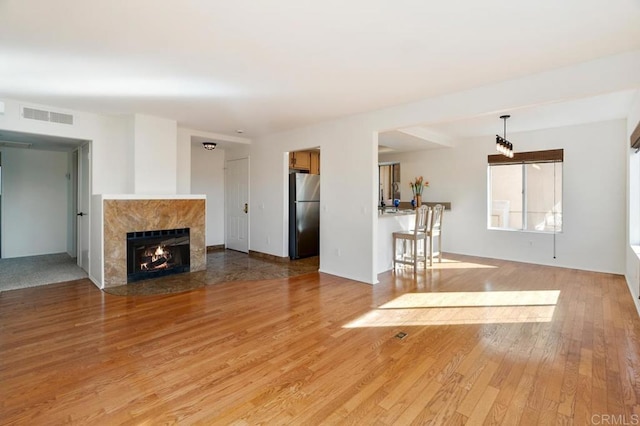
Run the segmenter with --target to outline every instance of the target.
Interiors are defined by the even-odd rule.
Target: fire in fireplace
[[[127,233],[127,283],[131,282],[168,275],[177,273],[188,272],[190,268],[190,251],[189,228],[148,231]]]

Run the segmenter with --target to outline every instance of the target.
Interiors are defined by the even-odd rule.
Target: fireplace
[[[135,232],[127,232],[127,283],[179,273],[190,271],[190,243],[189,228]]]

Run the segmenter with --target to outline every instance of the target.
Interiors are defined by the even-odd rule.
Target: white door
[[[243,252],[248,253],[248,229],[249,207],[249,193],[248,189],[249,173],[248,163],[250,159],[246,158],[237,160],[230,160],[226,162],[226,182],[225,186],[226,202],[226,248]]]
[[[78,159],[78,175],[77,232],[77,264],[88,273],[89,271],[89,231],[90,189],[90,179],[91,175],[90,168],[90,145],[87,143],[80,148]]]

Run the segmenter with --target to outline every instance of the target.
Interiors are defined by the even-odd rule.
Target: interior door
[[[249,175],[248,158],[226,161],[226,182],[225,186],[226,202],[226,248],[243,252],[248,253],[248,230],[249,208],[249,192],[248,187]]]
[[[89,271],[89,227],[90,197],[91,189],[90,150],[90,146],[88,143],[81,146],[79,150],[78,163],[78,189],[77,236],[77,264],[88,273]]]

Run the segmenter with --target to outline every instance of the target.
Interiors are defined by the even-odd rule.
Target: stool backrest
[[[444,206],[440,204],[436,204],[431,210],[430,220],[428,226],[428,232],[440,232],[442,227],[442,223],[444,208]]]
[[[426,232],[428,225],[430,221],[430,210],[428,206],[422,204],[416,211],[416,217],[415,221],[414,234]]]

